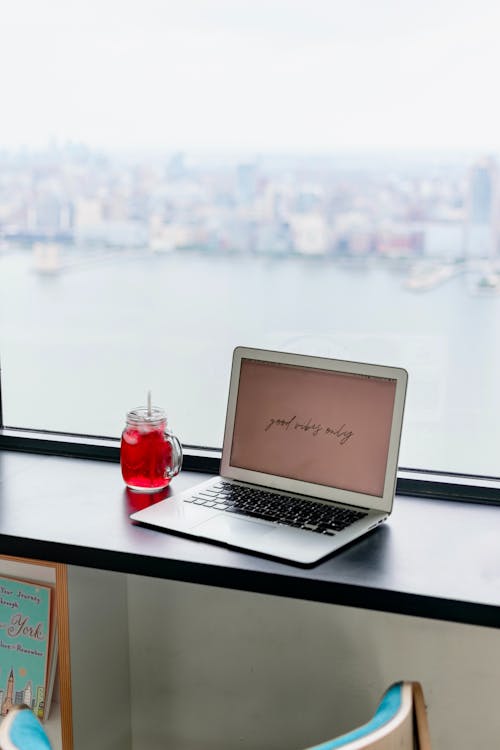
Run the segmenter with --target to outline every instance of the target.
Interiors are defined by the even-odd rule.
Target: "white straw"
[[[148,417],[151,417],[152,412],[151,401],[151,392],[149,389],[147,397],[147,409]]]

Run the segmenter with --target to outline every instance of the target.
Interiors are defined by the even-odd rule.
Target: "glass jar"
[[[126,426],[122,433],[120,455],[122,474],[125,484],[132,490],[142,492],[155,492],[168,486],[172,478],[178,474],[182,465],[182,448],[178,439],[167,427],[167,418],[164,410],[157,407],[137,407],[126,414]]]

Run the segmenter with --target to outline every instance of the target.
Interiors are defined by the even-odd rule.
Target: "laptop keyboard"
[[[307,500],[288,496],[278,495],[274,492],[232,484],[222,480],[184,499],[184,501],[227,512],[274,522],[322,534],[334,535],[368,514],[363,512],[314,502]]]

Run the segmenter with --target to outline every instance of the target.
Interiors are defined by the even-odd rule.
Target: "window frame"
[[[1,368],[0,369],[0,451],[5,450],[55,456],[106,461],[120,463],[120,442],[118,438],[111,437],[22,428],[4,425],[2,407]],[[445,501],[459,501],[500,506],[500,478],[491,476],[481,476],[448,472],[439,472],[422,469],[414,469],[398,466],[396,494],[417,497],[424,499],[439,499]],[[183,470],[213,474],[220,472],[221,449],[185,444],[183,448],[184,457]]]

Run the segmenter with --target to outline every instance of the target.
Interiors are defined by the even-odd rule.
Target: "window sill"
[[[173,534],[166,534],[130,523],[130,513],[154,501],[154,497],[125,490],[117,462],[83,460],[75,457],[45,456],[17,450],[0,450],[0,497],[1,517],[0,544],[3,554],[178,581],[448,621],[500,628],[498,537],[499,514],[496,507],[463,502],[448,503],[424,497],[396,497],[395,508],[387,523],[352,545],[312,567],[304,568]],[[165,496],[172,497],[209,476],[185,470],[174,481]]]

